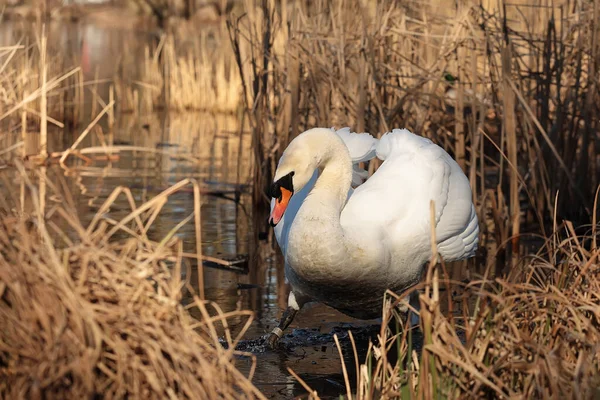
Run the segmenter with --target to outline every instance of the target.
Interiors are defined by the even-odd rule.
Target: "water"
[[[249,264],[250,272],[244,273],[214,268],[204,268],[205,294],[207,299],[215,301],[225,312],[237,310],[252,310],[256,317],[239,347],[256,355],[257,361],[254,383],[270,398],[289,398],[305,392],[301,385],[288,373],[287,368],[291,368],[323,395],[335,396],[345,391],[339,356],[330,332],[337,332],[345,344],[350,343],[344,337],[346,329],[353,328],[364,356],[370,335],[379,330],[379,326],[371,322],[356,321],[322,305],[316,304],[306,306],[288,329],[282,341],[283,350],[274,352],[265,348],[262,341],[277,323],[282,309],[285,308],[289,289],[283,278],[283,264],[277,254],[266,251],[264,256],[251,251],[250,246],[269,246],[253,243],[252,211],[248,194],[242,194],[238,205],[234,201],[205,195],[202,210],[202,222],[203,254],[227,259],[249,254],[255,258]],[[128,175],[103,178],[82,176],[73,189],[80,216],[90,219],[105,199],[116,186],[123,185],[130,187],[138,204],[185,177],[193,177],[204,183],[202,187],[227,188],[236,185],[238,160],[246,166],[239,182],[243,183],[248,181],[247,156],[250,152],[248,135],[242,136],[242,157],[238,158],[239,137],[217,130],[213,136],[200,132],[181,135],[178,130],[170,129],[155,138],[145,137],[144,146],[155,147],[159,144],[184,151],[190,142],[207,143],[196,147],[204,162],[196,167],[185,162],[176,162],[165,156],[123,153],[110,169],[122,171]],[[193,212],[193,197],[189,192],[173,195],[154,225],[149,236],[156,241],[165,236],[175,225]],[[193,224],[188,224],[181,229],[179,234],[188,250],[193,252],[194,242]],[[130,131],[116,135],[115,140],[126,143],[134,141],[139,132]],[[228,322],[234,335],[244,327],[245,318],[232,318]],[[115,216],[128,213],[128,204],[123,199],[115,204]],[[249,360],[240,357],[237,364],[242,371],[249,373],[251,365]],[[346,348],[347,360],[353,366],[353,356],[350,348]],[[187,117],[210,121],[210,115]],[[197,280],[194,274],[189,281],[196,287]],[[360,329],[370,326],[374,329]],[[184,296],[183,302],[190,301]],[[207,149],[212,149],[212,156]]]
[[[88,223],[112,191],[121,184],[130,188],[138,206],[182,179],[191,178],[198,180],[203,188],[224,192],[229,197],[235,197],[232,191],[239,190],[239,202],[214,196],[203,196],[202,215],[202,254],[227,259],[246,254],[250,260],[247,273],[216,268],[204,268],[205,296],[216,303],[226,312],[236,310],[253,310],[255,317],[239,348],[255,354],[257,363],[253,381],[268,398],[290,398],[307,392],[288,371],[289,367],[323,397],[337,397],[346,391],[339,354],[333,339],[334,332],[340,337],[351,381],[355,380],[354,357],[346,332],[351,329],[357,342],[359,361],[363,362],[369,341],[380,330],[377,321],[358,321],[320,304],[309,304],[299,313],[281,341],[281,351],[267,350],[262,340],[277,324],[282,310],[286,307],[289,288],[284,279],[282,259],[264,242],[255,243],[251,203],[248,189],[252,168],[250,135],[234,116],[206,113],[168,114],[150,113],[138,116],[127,114],[119,115],[112,135],[90,134],[78,147],[100,146],[103,140],[115,144],[138,146],[156,149],[158,153],[140,152],[121,152],[112,161],[92,160],[91,166],[78,164],[76,175],[67,180],[83,224]],[[125,36],[106,27],[64,24],[62,28],[52,24],[49,29],[53,42],[92,66],[85,71],[89,80],[91,71],[97,71],[99,79],[111,78],[116,64],[107,61],[113,57],[134,58],[139,55],[151,35],[128,31]],[[194,208],[193,194],[188,191],[172,195],[149,232],[150,239],[159,240],[169,233],[173,227],[192,213]],[[70,146],[82,129],[72,131],[51,129],[48,138],[49,152],[61,151]],[[188,251],[194,251],[194,224],[186,224],[178,233]],[[131,208],[122,196],[110,210],[115,218],[128,214]],[[245,319],[240,317],[228,321],[234,335],[244,327]],[[240,357],[237,362],[242,372],[249,373],[252,365],[249,359]],[[194,156],[200,160],[198,164],[173,157],[174,153]],[[136,78],[135,62],[121,64],[130,69],[132,79]],[[90,57],[80,53],[83,38],[87,44]],[[106,99],[107,85],[99,85],[100,96]],[[92,115],[89,95],[86,105],[86,115]],[[10,26],[5,24],[3,38],[9,38]],[[193,286],[197,284],[197,276],[188,277]],[[182,302],[189,302],[189,293],[185,293]],[[103,120],[104,133],[108,131]]]
[[[253,212],[247,183],[251,181],[250,136],[244,133],[240,136],[235,117],[203,113],[172,116],[153,115],[142,122],[130,121],[125,117],[119,120],[112,138],[113,142],[146,147],[200,157],[198,164],[159,153],[121,152],[111,163],[104,160],[93,161],[91,165],[78,167],[74,176],[66,177],[80,219],[85,227],[115,188],[123,186],[130,188],[137,206],[149,200],[166,188],[186,178],[195,178],[206,189],[228,193],[234,189],[240,190],[239,202],[235,202],[235,194],[227,194],[230,199],[209,195],[203,195],[202,214],[202,250],[204,255],[228,259],[243,255],[249,257],[248,272],[234,271],[221,268],[204,268],[205,296],[220,306],[224,312],[239,310],[253,310],[254,319],[238,348],[255,354],[257,363],[253,381],[268,398],[290,398],[307,392],[286,369],[291,368],[325,398],[346,392],[340,358],[331,333],[337,333],[344,348],[344,358],[353,376],[354,358],[346,330],[351,329],[357,341],[362,363],[370,339],[380,330],[375,321],[357,321],[320,304],[309,304],[298,315],[283,337],[281,351],[270,351],[262,340],[277,324],[282,311],[286,306],[289,288],[284,279],[282,259],[265,241],[254,243]],[[159,241],[195,210],[192,191],[184,191],[171,196],[149,231],[150,239]],[[62,149],[77,134],[54,131],[49,137],[50,152]],[[183,241],[185,250],[193,253],[195,244],[194,225],[189,223],[179,230],[178,235]],[[123,195],[112,205],[109,216],[115,219],[128,215],[131,208]],[[245,326],[246,318],[235,317],[227,321],[235,336]],[[248,358],[240,357],[237,361],[239,369],[249,375],[252,364]],[[99,146],[100,137],[90,136],[80,147]],[[192,287],[198,291],[196,271],[189,278]],[[184,291],[183,304],[190,301],[190,294]]]

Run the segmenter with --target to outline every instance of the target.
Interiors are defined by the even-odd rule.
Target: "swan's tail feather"
[[[402,152],[410,151],[425,146],[430,145],[432,142],[428,139],[414,134],[406,129],[393,129],[392,131],[385,134],[380,138],[376,147],[376,154],[378,159],[385,160],[392,154],[399,151]]]

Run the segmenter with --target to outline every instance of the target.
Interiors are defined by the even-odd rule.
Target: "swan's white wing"
[[[472,202],[472,196],[468,180],[458,165],[444,150],[427,139],[413,134],[407,130],[395,130],[381,137],[376,149],[378,158],[385,161],[367,182],[356,188],[342,212],[341,219],[342,225],[367,231],[380,233],[391,253],[408,251],[412,254],[420,251],[424,258],[428,258],[430,227],[430,200],[435,201],[435,211],[436,237],[440,254],[448,261],[465,258],[473,255],[477,245],[478,223]]]
[[[376,155],[376,151],[378,140],[368,133],[355,133],[350,131],[350,128],[346,127],[334,132],[342,139],[348,148],[351,157],[354,164],[355,163],[364,162],[373,159]]]
[[[368,172],[358,167],[358,163],[367,161],[373,159],[376,155],[376,149],[378,140],[368,133],[357,133],[351,132],[350,128],[343,128],[336,131],[332,129],[344,142],[348,148],[353,164],[353,170],[352,185],[355,187],[361,185],[368,177]],[[285,253],[290,228],[297,213],[304,200],[313,187],[318,177],[318,172],[316,169],[312,177],[301,191],[294,193],[289,203],[285,213],[279,223],[275,226],[274,230],[277,241],[283,253]],[[271,199],[271,212],[275,203],[274,199]],[[354,190],[350,189],[349,195]]]
[[[368,161],[376,157],[376,150],[378,139],[374,138],[368,133],[352,133],[348,127],[336,131],[336,133],[345,143],[349,151],[353,164],[352,186],[356,187],[364,183],[368,178],[368,171],[360,168],[358,163]]]

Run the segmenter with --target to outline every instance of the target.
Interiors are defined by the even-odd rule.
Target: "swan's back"
[[[384,241],[389,252],[387,257],[395,268],[414,269],[405,273],[420,275],[422,264],[428,260],[431,254],[430,237],[430,199],[435,201],[435,215],[436,237],[438,251],[447,262],[472,257],[477,249],[479,227],[468,180],[458,164],[444,150],[427,139],[413,134],[405,129],[396,129],[380,138],[376,148],[377,157],[384,161],[375,174],[355,190],[342,212],[341,219],[342,225],[365,235],[379,235],[379,240]]]

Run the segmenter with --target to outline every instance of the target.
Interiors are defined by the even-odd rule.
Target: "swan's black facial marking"
[[[276,200],[269,219],[269,224],[274,227],[282,219],[291,198],[294,192],[292,178],[294,173],[293,171],[273,183],[270,189],[270,196],[276,199]]]
[[[292,178],[294,175],[294,171],[292,171],[275,182],[271,185],[270,192],[270,197],[275,198],[280,202],[282,198],[282,193],[281,188],[287,189],[289,191],[293,194],[294,192]]]

